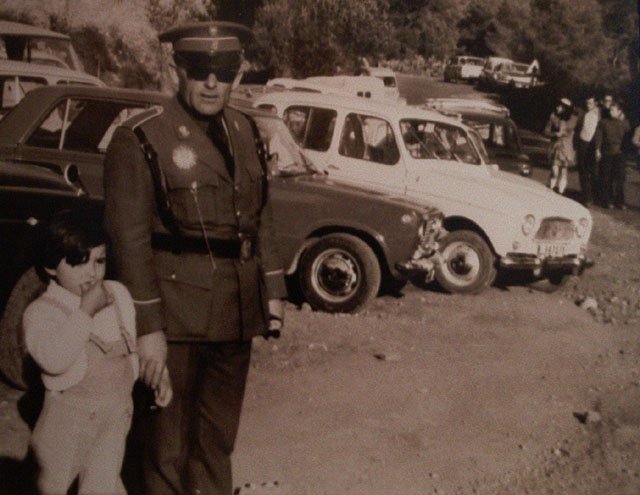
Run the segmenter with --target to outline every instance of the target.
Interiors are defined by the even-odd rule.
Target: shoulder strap
[[[134,126],[133,131],[138,139],[144,157],[149,167],[151,174],[154,188],[154,192],[159,215],[164,226],[173,236],[176,245],[176,249],[178,249],[182,235],[178,222],[172,210],[170,201],[167,192],[166,179],[159,165],[157,152],[147,138],[141,126]]]

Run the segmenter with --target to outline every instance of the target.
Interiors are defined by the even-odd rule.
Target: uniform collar
[[[52,279],[49,284],[45,293],[48,296],[75,310],[80,307],[81,300],[80,296],[74,294],[61,286]]]

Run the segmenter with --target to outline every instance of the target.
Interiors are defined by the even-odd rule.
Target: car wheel
[[[465,294],[479,294],[495,281],[496,271],[494,264],[495,258],[490,248],[482,237],[476,233],[468,230],[451,231],[440,242],[440,249],[443,261],[436,267],[436,280],[447,292]]]
[[[349,313],[358,311],[377,295],[381,282],[381,270],[377,259],[372,249],[362,240],[352,235],[339,233],[328,235],[320,239],[302,254],[299,272],[301,289],[305,298],[313,309],[331,312],[340,312]]]
[[[537,291],[547,293],[553,293],[565,286],[571,277],[571,274],[553,274],[547,278],[539,279],[529,283],[527,286]]]
[[[39,372],[36,365],[27,354],[22,327],[22,316],[27,306],[44,292],[46,288],[46,284],[40,280],[34,268],[31,268],[23,274],[14,287],[8,300],[0,322],[0,372],[9,383],[20,390],[25,390],[39,380]]]

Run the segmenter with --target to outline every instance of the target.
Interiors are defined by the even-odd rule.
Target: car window
[[[387,165],[393,165],[399,161],[399,152],[393,131],[389,123],[382,119],[361,114],[351,113],[346,116],[340,140],[339,151],[341,155]]]
[[[38,77],[20,76],[10,76],[0,76],[0,88],[2,96],[2,110],[5,111],[14,106],[22,99],[27,92],[38,87],[47,85],[46,79]]]
[[[26,144],[30,146],[54,149],[92,153],[104,153],[114,131],[117,126],[134,113],[145,108],[145,104],[125,103],[101,100],[81,99],[64,99],[50,112],[45,117],[27,140]]]
[[[291,106],[286,109],[283,116],[283,119],[296,142],[303,148],[319,151],[327,151],[330,147],[336,120],[337,114],[336,110],[315,107],[299,106]]]
[[[413,158],[422,159],[436,159],[473,164],[480,164],[481,160],[473,145],[469,136],[463,128],[443,123],[433,122],[417,119],[408,119],[400,121],[400,128],[405,146]]]

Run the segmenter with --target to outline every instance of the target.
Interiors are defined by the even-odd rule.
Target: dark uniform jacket
[[[257,152],[255,135],[248,116],[227,106],[224,111],[224,120],[232,156],[233,176],[228,172],[223,154],[177,99],[173,98],[164,107],[154,107],[132,118],[115,132],[105,158],[105,219],[118,276],[129,289],[136,305],[138,336],[164,329],[170,341],[223,341],[246,340],[265,331],[268,325],[267,299],[284,297],[286,293],[281,262],[273,240],[271,210],[265,173]],[[160,173],[160,186],[154,184],[152,170],[141,148],[140,130],[155,152]],[[232,246],[241,244],[252,251],[249,256],[217,256],[218,246],[226,240]],[[168,203],[179,232],[176,236],[161,214],[158,201],[158,187]],[[212,258],[203,241],[205,235],[210,239]]]

